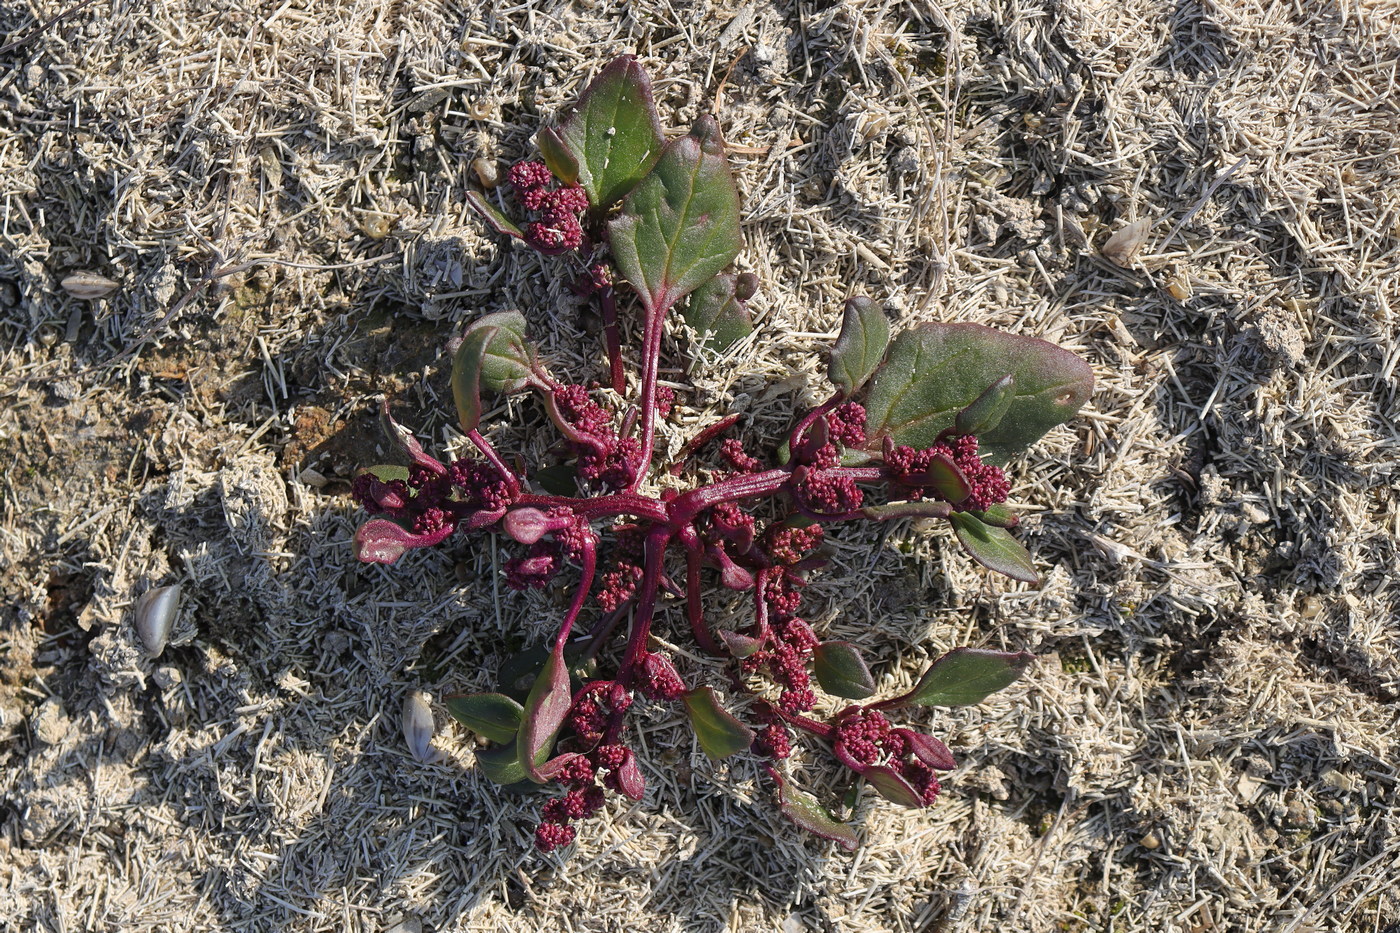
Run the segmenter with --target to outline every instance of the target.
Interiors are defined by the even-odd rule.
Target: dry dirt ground
[[[91,1],[56,23],[57,0],[0,0],[0,902],[3,931],[613,931],[1371,931],[1400,924],[1399,592],[1400,254],[1400,8],[1389,0],[960,0],[945,6],[912,2],[553,2]],[[666,706],[644,713],[648,798],[632,807],[615,800],[564,858],[536,856],[528,842],[540,799],[506,796],[475,772],[471,740],[436,707],[438,763],[414,760],[399,727],[405,696],[489,687],[501,657],[542,634],[566,593],[512,594],[500,585],[501,543],[464,537],[386,569],[355,564],[347,477],[386,456],[371,411],[380,394],[433,445],[453,444],[444,342],[481,312],[522,307],[555,366],[583,380],[600,374],[592,322],[554,276],[561,263],[502,245],[464,207],[477,158],[502,166],[530,152],[530,136],[606,59],[634,51],[655,76],[663,121],[675,129],[716,108],[745,198],[743,267],[761,275],[759,333],[726,356],[689,367],[680,333],[667,378],[683,389],[670,445],[732,408],[754,442],[824,395],[821,356],[847,294],[869,292],[899,321],[973,320],[1055,340],[1093,361],[1099,385],[1081,419],[1050,434],[1015,470],[1025,540],[1046,580],[1039,591],[987,577],[938,533],[841,531],[811,601],[819,625],[864,647],[886,692],[956,643],[1029,649],[1040,657],[1023,683],[981,706],[923,717],[964,760],[936,807],[912,813],[862,794],[850,812],[866,843],[850,855],[783,823],[753,757],[711,766]],[[133,601],[153,585],[184,585],[172,647],[151,663],[133,640]],[[538,452],[537,409],[512,402],[503,447]],[[846,784],[816,750],[794,764],[830,801]],[[1115,263],[1101,252],[1111,233],[1143,220],[1141,249]],[[75,272],[113,279],[110,295],[84,301],[59,284]],[[720,672],[686,659],[688,674],[723,685]]]

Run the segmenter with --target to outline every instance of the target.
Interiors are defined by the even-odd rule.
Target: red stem
[[[657,410],[655,395],[659,372],[659,360],[662,337],[664,330],[663,321],[669,305],[658,308],[649,308],[645,327],[643,355],[643,374],[639,400],[642,412],[641,445],[637,473],[628,490],[633,493],[639,488],[648,473],[654,449],[654,434]]]
[[[467,435],[470,442],[477,448],[496,471],[505,479],[511,488],[512,494],[518,493],[520,486],[520,480],[516,473],[508,467],[487,439],[476,430],[472,430]]]
[[[556,638],[555,650],[561,653],[571,630],[581,611],[590,591],[597,562],[597,537],[590,531],[584,537],[581,559],[582,567],[580,584],[574,595],[572,603]]]
[[[612,286],[603,286],[599,293],[603,319],[605,348],[609,359],[611,386],[620,395],[625,393],[626,382],[621,351],[620,329],[618,323],[616,297]]]
[[[663,566],[664,554],[672,535],[671,529],[659,524],[648,533],[645,544],[644,576],[638,587],[639,600],[629,636],[626,652],[617,676],[617,681],[627,687],[631,686],[646,650],[647,641],[654,612]]]
[[[724,656],[728,654],[713,638],[704,620],[700,573],[704,556],[696,533],[692,526],[687,526],[681,533],[681,540],[686,548],[687,565],[686,590],[686,606],[688,620],[697,644],[704,650],[715,656]]]

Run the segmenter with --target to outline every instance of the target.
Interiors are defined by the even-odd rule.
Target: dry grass
[[[1393,3],[971,0],[941,7],[916,2],[568,4],[95,2],[40,30],[61,7],[0,3],[0,70],[0,892],[0,930],[560,930],[1220,931],[1380,933],[1400,921],[1400,773],[1395,766],[1400,685],[1400,434],[1400,7]],[[938,537],[841,534],[811,602],[816,620],[877,656],[882,689],[910,682],[929,655],[961,642],[1029,648],[1042,656],[1023,687],[932,722],[964,761],[937,807],[913,813],[863,797],[854,811],[867,845],[852,856],[800,836],[777,816],[749,758],[714,769],[662,707],[642,721],[649,794],[640,806],[613,803],[565,862],[535,856],[527,843],[538,801],[505,796],[474,772],[469,740],[439,717],[441,762],[417,763],[398,731],[403,696],[486,686],[503,653],[543,631],[565,594],[504,592],[494,542],[463,542],[388,570],[353,564],[344,477],[378,454],[370,399],[385,392],[422,435],[452,443],[441,347],[454,328],[483,312],[520,306],[557,367],[583,378],[598,364],[586,323],[547,262],[488,237],[464,207],[475,157],[506,162],[527,153],[531,132],[606,59],[633,50],[654,73],[664,119],[677,128],[718,103],[746,203],[744,268],[760,273],[760,332],[724,358],[664,374],[689,392],[668,443],[735,409],[751,439],[772,435],[822,390],[820,354],[845,296],[862,290],[885,300],[903,321],[968,319],[1047,337],[1093,360],[1100,385],[1081,421],[1046,438],[1017,472],[1025,539],[1048,578],[1039,592],[989,579]],[[154,666],[135,649],[129,610],[149,585],[181,581],[187,594],[173,648]],[[536,455],[549,442],[514,401],[502,445]],[[1151,223],[1126,267],[1098,253],[1112,232],[1141,219]],[[79,269],[120,283],[106,299],[80,302],[58,284]],[[837,796],[839,775],[816,753],[800,761],[807,784]]]

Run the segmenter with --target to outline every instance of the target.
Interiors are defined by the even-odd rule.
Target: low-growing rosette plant
[[[674,462],[656,462],[655,430],[674,400],[658,379],[667,316],[677,309],[707,347],[722,350],[753,330],[746,303],[759,283],[731,267],[741,247],[739,199],[716,120],[703,116],[686,135],[666,141],[645,71],[625,56],[609,64],[556,125],[536,135],[542,160],[517,163],[495,197],[473,193],[469,201],[494,230],[557,260],[602,312],[608,388],[628,403],[620,410],[603,403],[600,392],[553,375],[528,338],[526,316],[516,311],[484,315],[468,327],[455,352],[451,385],[472,456],[442,463],[383,411],[384,427],[408,463],[368,468],[356,478],[352,493],[372,517],[355,534],[356,553],[364,562],[393,563],[410,549],[438,545],[456,532],[496,531],[519,543],[504,571],[508,587],[540,587],[567,569],[578,581],[553,640],[506,663],[499,692],[448,697],[451,714],[490,742],[476,754],[481,772],[501,785],[559,785],[563,792],[543,805],[535,843],[546,853],[574,841],[577,825],[599,811],[608,790],[639,801],[645,787],[627,720],[634,700],[681,704],[702,750],[717,761],[747,750],[765,760],[782,814],[809,831],[854,849],[857,833],[792,782],[783,765],[798,737],[815,741],[888,800],[913,808],[931,805],[955,759],[941,740],[895,722],[909,707],[973,705],[1018,679],[1032,656],[960,646],[938,658],[907,693],[881,699],[866,661],[852,643],[824,640],[805,619],[802,590],[821,567],[826,528],[844,522],[943,519],[975,562],[1019,581],[1037,582],[1033,561],[1013,536],[1004,463],[1079,410],[1092,389],[1091,369],[1076,355],[1048,343],[972,324],[923,323],[894,334],[883,310],[867,297],[849,299],[827,361],[831,397],[801,414],[774,450],[750,451],[728,433],[739,416],[726,417],[691,438]],[[482,431],[483,395],[532,392],[559,433],[556,462],[526,467],[498,452]],[[681,601],[697,649],[732,661],[731,679],[721,686],[689,682],[651,638],[663,589]],[[702,594],[710,578],[752,600],[748,624],[719,629],[708,620]],[[640,373],[629,373],[618,323],[623,314],[641,317]],[[648,480],[661,471],[696,480],[687,490],[652,493]],[[831,716],[817,717],[818,690],[848,702]],[[747,695],[743,721],[729,707]]]

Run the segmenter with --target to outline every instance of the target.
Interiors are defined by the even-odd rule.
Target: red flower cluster
[[[939,441],[927,448],[918,450],[905,446],[891,445],[884,453],[885,465],[892,479],[901,484],[912,487],[909,491],[911,498],[919,498],[930,489],[926,474],[935,458],[942,457],[952,462],[965,478],[970,491],[966,498],[952,505],[976,511],[983,511],[995,504],[1005,501],[1010,491],[1010,485],[1002,468],[984,462],[978,454],[979,440],[973,435],[961,435]]]
[[[545,253],[556,254],[575,249],[582,244],[584,236],[578,214],[589,207],[586,193],[580,186],[568,186],[552,189],[548,187],[555,179],[545,164],[539,161],[524,161],[511,166],[507,176],[522,206],[529,210],[540,212],[540,220],[527,225],[525,233],[527,242]]]
[[[884,715],[877,710],[856,708],[841,715],[836,722],[835,752],[838,758],[858,772],[880,764],[888,768],[904,779],[917,794],[924,805],[930,805],[940,793],[941,787],[930,761],[938,762],[922,750],[919,737],[909,730],[893,728]],[[939,766],[946,768],[952,766],[950,759]]]
[[[636,476],[641,449],[639,442],[633,437],[619,437],[613,426],[613,414],[591,399],[583,386],[563,385],[553,390],[554,398],[560,415],[576,435],[567,443],[577,458],[576,470],[580,478],[601,483],[615,489],[627,488]]]

